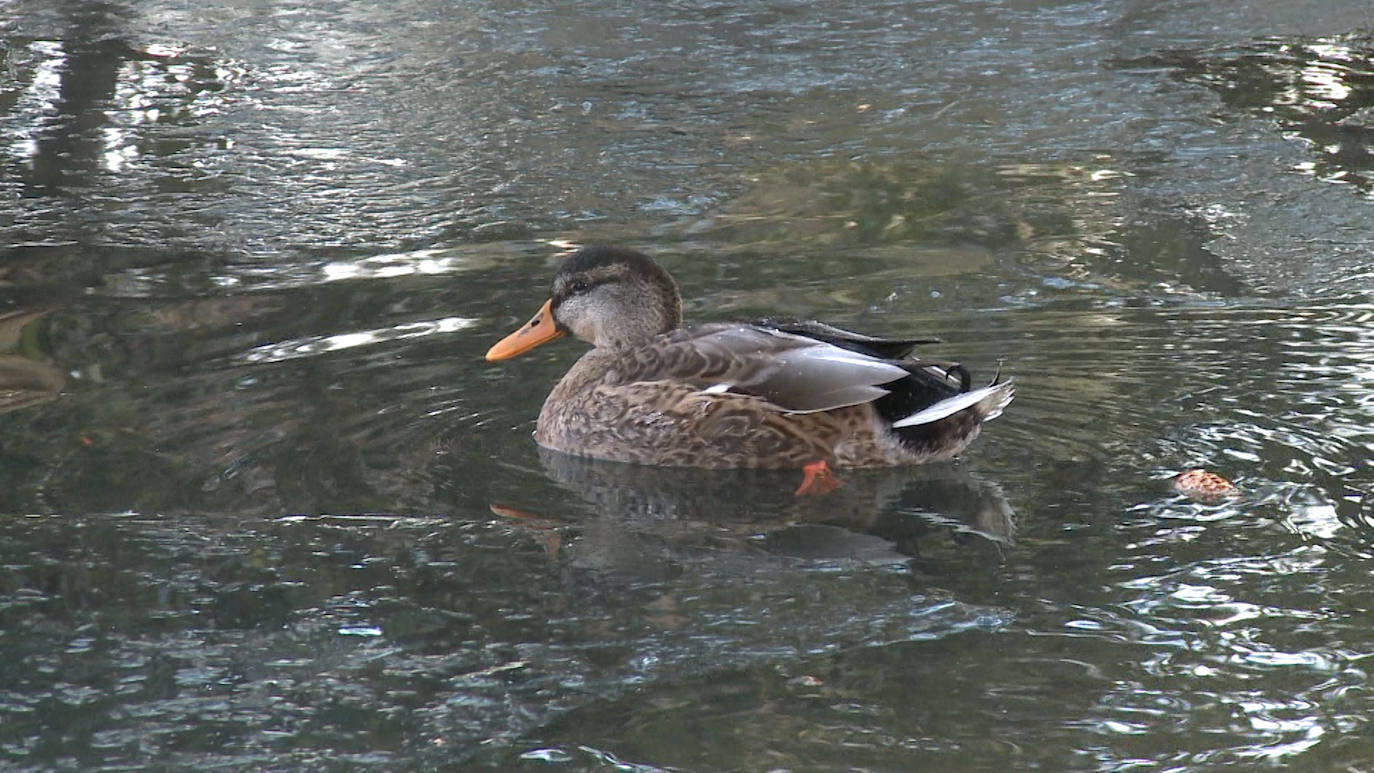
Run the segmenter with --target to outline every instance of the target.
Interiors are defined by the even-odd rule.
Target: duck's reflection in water
[[[547,549],[584,568],[630,573],[643,579],[672,576],[682,564],[698,561],[792,559],[903,563],[920,554],[920,543],[933,540],[1012,544],[1015,528],[1013,509],[998,486],[956,465],[938,464],[915,467],[840,471],[842,486],[826,496],[794,496],[799,471],[725,470],[655,467],[601,461],[540,449],[540,458],[548,475],[591,507],[558,507],[521,520],[540,535]],[[507,515],[532,515],[515,503],[499,503],[492,510]]]
[[[66,377],[62,370],[49,362],[33,358],[33,352],[22,352],[21,342],[27,327],[48,313],[50,309],[20,309],[0,313],[0,414],[16,411],[56,399],[65,385]]]

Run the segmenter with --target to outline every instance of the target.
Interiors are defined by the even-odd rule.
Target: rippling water
[[[0,581],[0,764],[18,767],[555,767],[577,769],[1023,769],[1358,768],[1371,758],[1367,562],[1374,557],[1374,279],[1369,192],[1374,18],[1363,3],[1018,2],[685,4],[368,4],[11,3],[0,15]],[[689,318],[813,317],[876,333],[939,335],[938,354],[1017,379],[1017,400],[956,465],[848,474],[835,495],[797,501],[793,473],[656,470],[539,454],[529,435],[543,396],[582,349],[566,341],[497,367],[480,355],[538,306],[559,257],[589,240],[629,244],[653,253],[680,279]],[[1169,478],[1196,466],[1230,477],[1241,495],[1209,505],[1174,493]]]

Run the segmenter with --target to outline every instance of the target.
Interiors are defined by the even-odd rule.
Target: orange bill
[[[560,337],[565,334],[558,327],[552,315],[551,300],[545,302],[530,321],[491,347],[484,357],[490,362],[514,357],[550,340]]]

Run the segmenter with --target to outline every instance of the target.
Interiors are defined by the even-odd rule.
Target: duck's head
[[[553,278],[550,297],[530,321],[494,345],[485,356],[490,362],[516,356],[545,342],[569,333],[600,348],[618,348],[634,346],[681,325],[681,297],[676,283],[666,271],[646,255],[630,249],[604,246],[587,246],[572,254],[561,264]]]

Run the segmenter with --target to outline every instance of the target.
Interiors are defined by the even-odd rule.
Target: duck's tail
[[[944,399],[896,421],[891,425],[895,429],[931,424],[972,407],[978,423],[990,420],[999,416],[1014,397],[1014,386],[1011,380],[1001,381],[995,380],[989,386],[960,393]]]

